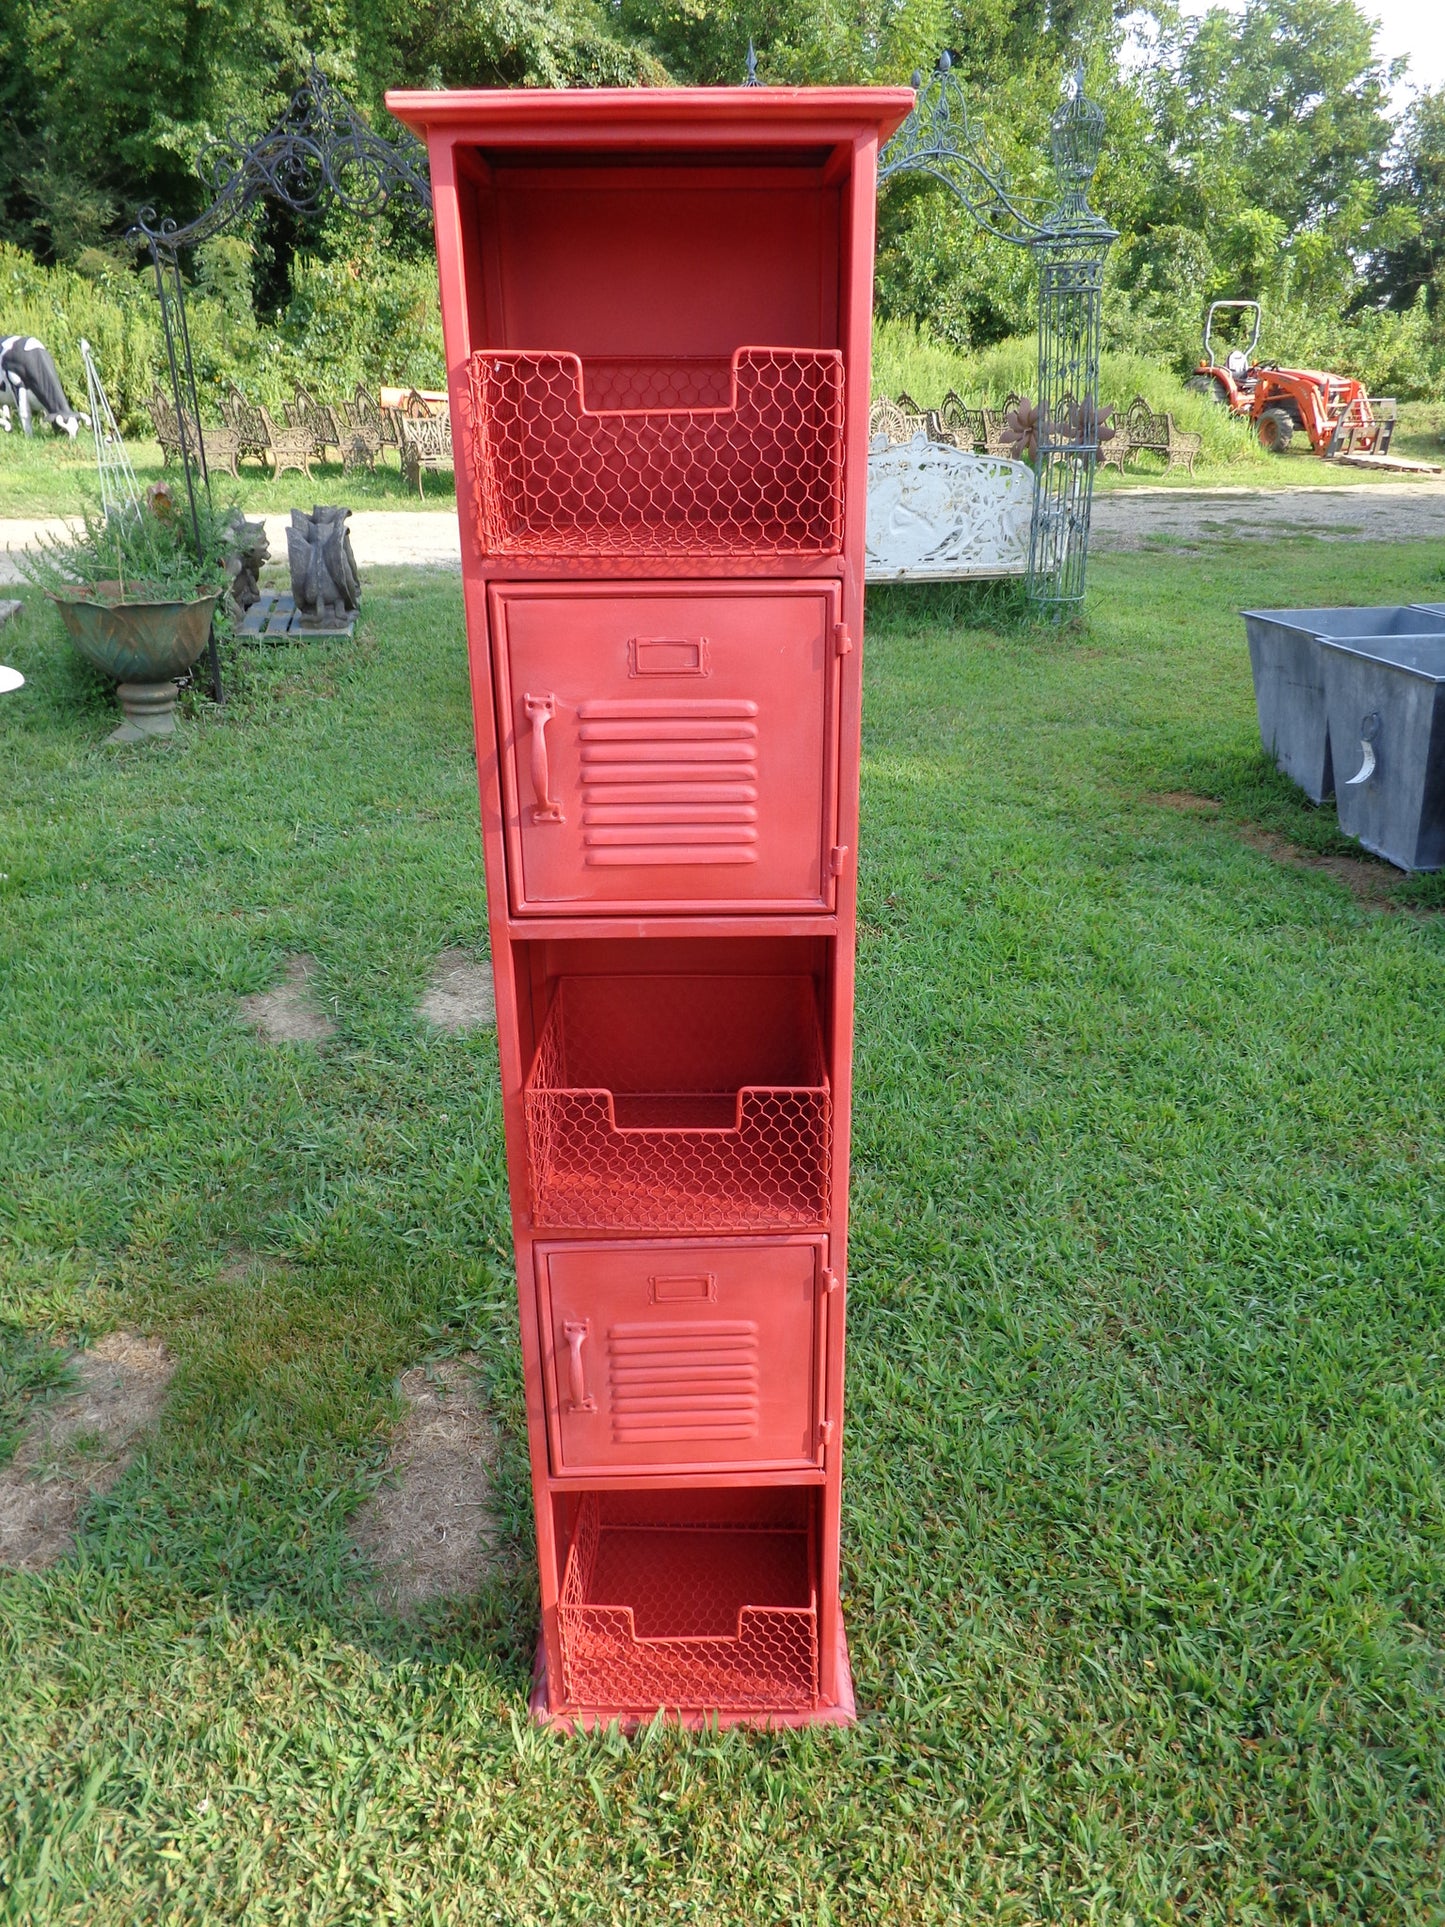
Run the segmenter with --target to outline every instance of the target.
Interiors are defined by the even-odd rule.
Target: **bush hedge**
[[[287,301],[262,320],[251,307],[252,245],[240,236],[222,236],[199,251],[187,300],[189,332],[204,415],[211,418],[229,380],[274,408],[289,399],[297,379],[328,397],[349,393],[356,382],[440,387],[445,375],[434,264],[426,254],[399,257],[383,232],[357,227],[341,251],[294,257]],[[149,426],[145,400],[164,372],[164,343],[150,274],[92,250],[78,267],[44,267],[17,247],[0,242],[0,321],[4,332],[33,332],[50,347],[73,403],[82,407],[85,389],[79,342],[89,338],[121,426],[132,434]],[[1269,314],[1264,349],[1297,364],[1364,372],[1372,393],[1414,396],[1445,392],[1436,346],[1423,309],[1400,314],[1377,312],[1336,322],[1293,310]],[[1128,345],[1102,355],[1101,401],[1122,411],[1136,394],[1203,434],[1205,460],[1214,465],[1255,463],[1261,457],[1249,430],[1185,388],[1179,372],[1193,355],[1180,329],[1114,306],[1109,333]],[[1037,385],[1034,336],[1017,335],[986,349],[961,352],[904,320],[880,319],[874,332],[874,392],[908,392],[925,405],[936,405],[952,387],[972,406],[1000,404],[1010,392],[1033,393]]]
[[[213,418],[228,380],[273,408],[290,399],[297,379],[329,396],[349,393],[356,381],[437,387],[445,380],[435,270],[432,261],[385,258],[379,239],[338,260],[298,255],[292,266],[289,301],[263,324],[252,311],[246,286],[246,242],[228,235],[202,249],[187,296],[187,325],[204,418]],[[73,405],[84,407],[85,381],[79,343],[88,338],[119,424],[127,434],[150,428],[145,401],[165,370],[164,338],[151,276],[92,250],[88,273],[76,267],[45,267],[14,246],[0,243],[0,319],[5,333],[33,333],[50,348]]]

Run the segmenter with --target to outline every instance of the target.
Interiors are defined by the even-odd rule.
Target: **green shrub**
[[[45,268],[22,250],[0,241],[0,312],[6,333],[34,334],[50,349],[73,408],[86,408],[86,382],[79,343],[88,338],[112,405],[123,427],[136,422],[143,397],[148,394],[164,350],[155,290],[136,275],[114,265],[96,249],[88,252],[99,271],[94,277],[66,267]]]
[[[221,235],[196,252],[196,282],[186,289],[187,326],[203,419],[214,419],[230,381],[275,411],[290,399],[297,380],[330,399],[349,394],[357,381],[437,387],[445,381],[435,267],[431,259],[390,259],[382,235],[365,237],[346,258],[295,257],[288,303],[268,324],[257,319],[249,299],[250,242],[236,235]],[[134,269],[97,249],[87,251],[86,270],[43,266],[22,250],[0,242],[0,313],[7,332],[33,333],[50,348],[73,406],[85,408],[86,385],[79,343],[88,338],[118,422],[127,434],[150,428],[146,400],[157,382],[167,385],[164,338],[153,280],[147,267]]]
[[[108,517],[93,503],[83,511],[80,523],[63,536],[48,537],[18,558],[21,576],[45,592],[96,591],[94,599],[105,601],[189,599],[205,594],[226,582],[226,558],[236,544],[227,509],[218,510],[201,495],[196,504],[197,531],[189,514],[168,490],[149,492],[145,504],[113,510]]]
[[[279,331],[303,381],[310,376],[330,391],[350,391],[357,381],[437,388],[445,385],[445,362],[441,334],[437,274],[434,259],[388,262],[373,255],[337,260],[297,255],[291,270],[291,300]]]

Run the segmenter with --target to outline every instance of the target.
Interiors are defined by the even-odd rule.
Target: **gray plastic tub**
[[[1341,830],[1401,869],[1418,871],[1445,868],[1445,633],[1321,640],[1329,730],[1335,753],[1336,800]]]
[[[1261,739],[1279,769],[1299,785],[1313,802],[1320,803],[1334,794],[1335,786],[1320,647],[1322,638],[1374,639],[1437,630],[1445,636],[1445,606],[1436,612],[1419,607],[1388,607],[1261,610],[1243,612],[1248,637]]]

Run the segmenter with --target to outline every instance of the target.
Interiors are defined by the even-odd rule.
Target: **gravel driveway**
[[[353,512],[349,525],[358,566],[407,565],[452,568],[460,567],[459,534],[454,512],[362,510]],[[26,521],[0,519],[0,584],[20,581],[14,558],[15,553],[35,543],[42,535],[63,533],[67,524],[59,519]],[[264,517],[271,550],[271,563],[285,568],[287,514],[269,514]]]
[[[1445,538],[1445,479],[1424,478],[1414,481],[1333,486],[1311,485],[1268,490],[1238,488],[1189,489],[1140,487],[1099,493],[1093,508],[1092,547],[1098,552],[1154,548],[1193,549],[1217,540],[1268,539],[1306,533],[1330,540],[1405,541]],[[366,509],[354,512],[349,525],[359,568],[399,565],[459,568],[459,531],[453,513]],[[19,580],[12,553],[31,545],[42,533],[64,531],[63,521],[0,520],[0,583]],[[265,516],[273,563],[285,565],[287,516]]]
[[[1305,533],[1327,540],[1406,541],[1445,538],[1445,479],[1423,478],[1416,481],[1331,486],[1311,485],[1272,490],[1134,488],[1097,494],[1092,508],[1091,546],[1096,552],[1163,547],[1174,549],[1199,547],[1213,540],[1270,539]]]

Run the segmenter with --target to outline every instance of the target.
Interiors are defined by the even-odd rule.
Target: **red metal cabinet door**
[[[820,1240],[766,1242],[547,1245],[535,1247],[554,1468],[560,1474],[747,1468],[816,1468],[818,1463],[817,1384],[823,1350],[819,1308]]]
[[[608,589],[606,585],[495,588],[492,597],[511,898],[515,912],[589,911],[604,906],[643,910],[831,909],[835,895],[830,856],[836,818],[837,586],[825,584]]]

